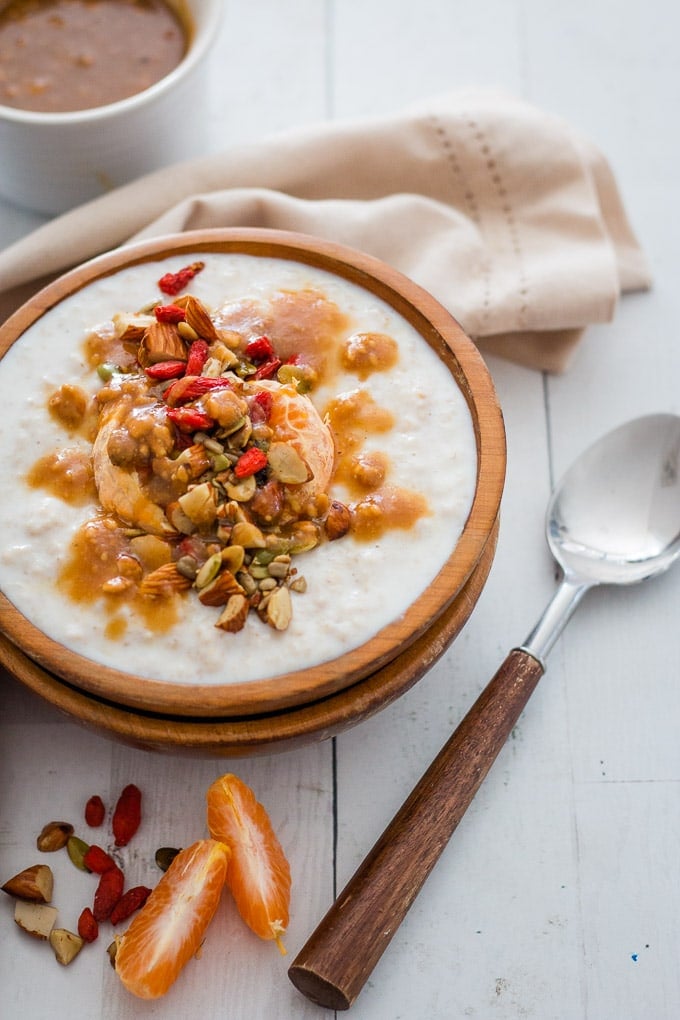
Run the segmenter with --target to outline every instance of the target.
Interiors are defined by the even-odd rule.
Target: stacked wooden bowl
[[[284,661],[277,676],[242,682],[181,684],[141,677],[83,656],[45,633],[0,592],[0,663],[30,689],[84,726],[126,743],[152,750],[229,757],[283,750],[305,742],[327,738],[364,719],[392,702],[422,677],[450,645],[471,614],[486,581],[494,556],[505,467],[505,441],[502,417],[488,372],[476,349],[453,318],[431,296],[390,267],[363,254],[336,245],[300,235],[264,230],[206,230],[157,239],[116,251],[78,267],[41,291],[6,322],[0,331],[0,354],[2,358],[44,314],[91,284],[126,268],[185,254],[236,253],[316,267],[348,281],[386,303],[410,324],[441,361],[442,370],[451,374],[464,397],[472,421],[477,460],[476,483],[471,507],[459,539],[431,583],[413,598],[405,611],[360,645],[318,664],[286,671]]]

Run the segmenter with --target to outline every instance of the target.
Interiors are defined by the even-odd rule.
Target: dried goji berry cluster
[[[98,936],[100,923],[107,920],[114,925],[126,920],[133,912],[143,905],[151,891],[148,887],[139,885],[124,891],[125,880],[123,871],[115,860],[100,846],[92,844],[83,852],[82,861],[84,869],[100,876],[94,895],[92,907],[85,907],[81,913],[78,922],[78,934],[87,942],[93,942]],[[118,798],[112,817],[112,829],[116,848],[125,846],[138,830],[141,820],[141,790],[134,784],[128,784]],[[85,820],[90,827],[100,827],[105,817],[105,806],[99,796],[92,796],[85,806]]]

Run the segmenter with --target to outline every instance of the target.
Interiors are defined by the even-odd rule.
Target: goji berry
[[[177,305],[173,304],[167,305],[157,305],[154,309],[154,314],[158,322],[176,324],[186,319],[186,313],[184,309]]]
[[[113,814],[112,825],[116,847],[125,846],[136,832],[141,822],[141,801],[142,795],[140,789],[134,784],[129,784],[123,790],[118,800]]]
[[[94,795],[88,799],[85,807],[84,818],[89,827],[99,827],[103,822],[105,815],[105,806],[100,796]]]
[[[117,866],[115,861],[99,846],[92,844],[83,857],[83,862],[88,869],[90,871],[100,875],[112,868]]]
[[[192,375],[199,376],[208,358],[209,347],[206,341],[200,339],[193,342],[190,347],[188,357],[186,369],[186,375]]]
[[[254,395],[251,402],[251,420],[255,422],[260,421],[268,421],[271,415],[273,404],[273,397],[271,392],[267,390],[261,390]]]
[[[192,433],[196,431],[202,431],[212,429],[215,423],[209,416],[195,408],[187,407],[168,408],[167,416],[181,432]]]
[[[154,365],[148,366],[145,370],[147,377],[153,380],[162,381],[173,379],[177,379],[185,373],[186,366],[185,362],[177,360],[159,362]]]
[[[96,921],[100,922],[107,919],[123,894],[124,878],[123,872],[116,866],[102,873],[94,897],[92,912]]]
[[[226,379],[192,375],[186,374],[183,378],[179,379],[164,392],[164,401],[171,407],[176,407],[194,400],[212,390],[230,387],[230,382]]]
[[[115,925],[126,919],[136,910],[143,906],[151,892],[150,888],[143,886],[136,886],[126,891],[114,907],[110,914],[109,919],[112,924]]]
[[[275,357],[275,351],[268,337],[262,336],[251,341],[246,345],[245,352],[246,357],[251,361],[257,362],[271,359]]]
[[[234,467],[234,473],[240,479],[248,477],[256,473],[266,466],[267,462],[267,456],[263,451],[256,447],[252,447],[239,458]]]
[[[175,273],[165,273],[158,282],[159,289],[165,293],[172,296],[177,295],[195,276],[199,272],[204,268],[205,262],[198,261],[181,269]]]
[[[256,371],[253,376],[254,379],[258,380],[270,378],[277,372],[282,363],[280,359],[274,358],[263,363]]]
[[[96,940],[98,936],[98,923],[90,908],[86,906],[81,913],[77,925],[78,933],[84,941],[90,943]]]

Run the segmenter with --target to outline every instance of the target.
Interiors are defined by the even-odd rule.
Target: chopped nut
[[[267,455],[270,469],[274,477],[284,484],[302,484],[310,480],[314,476],[308,465],[291,444],[280,442],[275,442],[270,445]]]
[[[217,508],[214,487],[208,482],[197,484],[187,492],[180,496],[178,502],[184,514],[197,526],[208,526],[214,522]]]
[[[172,557],[172,549],[168,542],[154,535],[146,534],[132,538],[130,542],[130,550],[145,570],[154,570],[171,561]],[[127,573],[119,567],[121,574]]]
[[[191,480],[195,480],[211,467],[211,460],[204,444],[200,443],[195,443],[181,452],[175,463],[186,465],[188,471],[188,475]]]
[[[143,579],[139,587],[140,594],[147,597],[167,597],[175,593],[188,590],[192,583],[190,579],[179,572],[175,563],[171,562],[163,565],[150,573]]]
[[[331,541],[341,538],[349,531],[351,523],[351,513],[348,507],[338,500],[333,500],[330,505],[325,521],[324,526],[327,538]]]
[[[154,319],[146,329],[140,344],[138,355],[139,362],[144,367],[170,360],[181,361],[187,361],[187,352],[185,343],[174,324],[159,322]]]
[[[78,935],[66,929],[60,928],[53,928],[49,935],[49,941],[54,951],[57,961],[63,965],[69,965],[75,957],[80,951],[84,944],[84,939]]]
[[[235,575],[240,570],[243,565],[245,557],[245,551],[243,547],[235,544],[231,544],[222,550],[221,556],[224,567]],[[231,537],[231,530],[228,536]]]
[[[232,529],[231,536],[231,544],[239,545],[246,549],[257,548],[266,548],[266,543],[264,537],[259,528],[248,522],[244,521],[235,523]]]
[[[2,890],[8,894],[18,899],[39,903],[49,903],[52,897],[53,887],[53,873],[48,865],[38,864],[25,869],[14,876],[2,885]]]
[[[248,614],[249,608],[247,600],[244,595],[236,594],[230,597],[223,611],[217,621],[215,626],[223,630],[234,633],[242,629],[245,623]]]
[[[155,321],[153,316],[145,314],[115,313],[112,319],[116,335],[121,340],[125,342],[139,343],[142,339],[147,328]]]
[[[60,850],[67,844],[69,837],[73,835],[74,829],[72,824],[61,821],[51,821],[44,826],[37,838],[37,849],[43,852],[54,852]]]
[[[268,623],[275,629],[281,631],[285,630],[288,626],[292,618],[292,605],[289,590],[285,587],[279,587],[272,591],[266,606],[266,618]]]
[[[218,339],[218,335],[208,311],[199,299],[192,295],[186,295],[183,300],[183,304],[185,309],[186,321],[191,328],[196,332],[197,336],[211,342]]]
[[[57,909],[44,904],[16,899],[14,919],[16,923],[31,936],[44,940],[48,938],[57,918]]]
[[[226,605],[230,597],[237,594],[241,595],[245,594],[244,589],[229,570],[225,570],[210,583],[201,590],[199,594],[199,599],[203,605],[212,606],[219,606]]]

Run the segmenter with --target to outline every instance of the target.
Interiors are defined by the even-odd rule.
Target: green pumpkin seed
[[[74,835],[72,835],[66,843],[68,855],[73,864],[81,871],[90,872],[84,862],[84,857],[90,847],[85,841]]]

